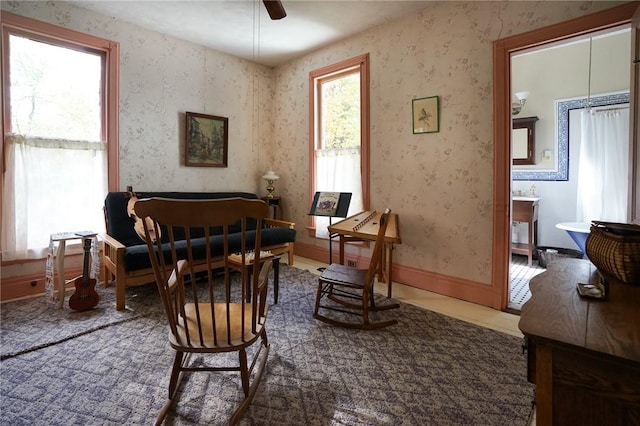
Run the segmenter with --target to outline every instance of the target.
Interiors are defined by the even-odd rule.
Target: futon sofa
[[[105,284],[114,279],[116,288],[116,310],[125,310],[125,287],[150,283],[155,281],[146,244],[135,230],[136,218],[130,214],[129,202],[130,194],[126,192],[109,192],[105,199],[104,211],[106,226],[106,235],[101,236],[104,243],[103,250],[103,280]],[[266,218],[261,234],[262,250],[268,250],[277,255],[287,254],[289,266],[293,264],[293,250],[296,232],[294,223]],[[243,192],[136,192],[137,199],[156,197],[179,199],[212,199],[240,197],[250,199],[257,199],[256,194]],[[240,234],[230,237],[230,242],[240,247]],[[196,270],[201,271],[207,270],[203,260],[203,264],[196,265]],[[168,242],[167,232],[161,232],[161,239]],[[247,239],[255,238],[255,234],[248,234]],[[214,234],[222,231],[218,230],[212,230]],[[220,264],[215,266],[222,266],[222,258]]]

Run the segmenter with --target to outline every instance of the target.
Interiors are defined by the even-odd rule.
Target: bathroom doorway
[[[494,195],[494,248],[493,279],[500,298],[500,305],[506,310],[509,300],[509,285],[511,258],[511,151],[510,147],[512,122],[511,107],[512,101],[510,57],[512,53],[534,46],[541,46],[552,40],[566,40],[579,34],[584,35],[593,32],[596,28],[600,30],[609,29],[630,23],[638,9],[637,4],[625,4],[611,9],[542,29],[496,41],[494,45],[494,83],[495,99],[494,106],[495,128]],[[635,161],[631,174],[633,177],[631,193],[633,199],[631,220],[638,218],[637,205],[638,194],[637,175],[638,161]],[[631,111],[633,129],[637,129],[637,114],[633,104],[638,98],[632,88]],[[638,137],[634,130],[633,135],[631,158],[638,158]],[[633,72],[631,88],[637,87],[638,72]],[[634,20],[633,33],[638,33]],[[533,102],[531,94],[527,102]]]
[[[611,218],[602,217],[592,208],[586,215],[577,205],[582,193],[593,191],[603,179],[583,185],[585,167],[579,167],[579,162],[589,144],[584,144],[581,137],[581,112],[589,112],[591,117],[603,106],[612,111],[612,107],[625,107],[625,119],[618,122],[623,125],[624,138],[613,138],[612,143],[619,139],[624,142],[616,151],[609,150],[609,142],[605,148],[611,153],[620,151],[616,158],[625,158],[628,150],[628,113],[630,28],[625,26],[570,38],[560,43],[523,50],[511,55],[511,90],[516,94],[512,108],[513,123],[512,206],[511,238],[512,248],[510,269],[508,309],[517,311],[529,299],[528,280],[545,270],[545,262],[539,262],[537,248],[562,251],[561,256],[584,252],[584,247],[577,246],[556,224],[581,220],[585,217],[622,222],[626,221],[626,171],[616,162],[613,171],[619,171],[621,181],[605,192],[610,195],[617,188],[623,196],[614,196],[613,200],[624,200],[618,211],[622,216]],[[518,160],[517,133],[522,122],[530,123],[523,138],[529,137],[527,151],[529,155],[528,161]],[[598,149],[593,161],[587,163],[594,164],[607,157]],[[596,205],[601,205],[595,194],[591,197]]]

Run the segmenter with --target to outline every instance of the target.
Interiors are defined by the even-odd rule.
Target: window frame
[[[337,79],[353,73],[354,69],[358,69],[360,73],[360,99],[361,109],[360,124],[361,128],[360,159],[362,182],[362,197],[364,210],[369,210],[370,202],[370,98],[370,76],[369,53],[368,53],[309,72],[309,197],[308,204],[311,205],[315,193],[316,175],[316,144],[321,134],[320,121],[317,115],[321,113],[321,96],[317,86],[325,82]],[[314,216],[310,216],[307,228],[310,237],[315,237],[315,220]]]
[[[100,55],[102,59],[102,79],[101,100],[103,107],[101,113],[101,138],[107,145],[107,186],[109,191],[117,191],[119,187],[119,71],[120,67],[119,54],[120,47],[119,43],[10,13],[3,11],[0,26],[1,37],[0,41],[1,81],[2,86],[0,95],[1,101],[2,124],[0,130],[2,134],[0,145],[2,152],[2,161],[0,167],[0,187],[2,186],[6,167],[5,160],[5,154],[4,135],[11,132],[11,110],[9,89],[10,85],[9,36],[14,35],[55,45],[61,47]],[[3,200],[0,190],[0,212],[2,212]]]

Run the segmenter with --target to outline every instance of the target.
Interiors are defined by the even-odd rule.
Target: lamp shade
[[[271,170],[267,172],[263,177],[264,180],[268,180],[277,181],[279,178],[279,176],[275,174],[275,172]]]

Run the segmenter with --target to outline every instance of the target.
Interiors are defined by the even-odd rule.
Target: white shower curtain
[[[629,152],[628,148],[629,134],[629,108],[618,108],[611,110],[601,110],[581,111],[581,140],[578,173],[577,220],[583,222],[590,222],[594,220],[617,222],[627,222],[628,172]]]

